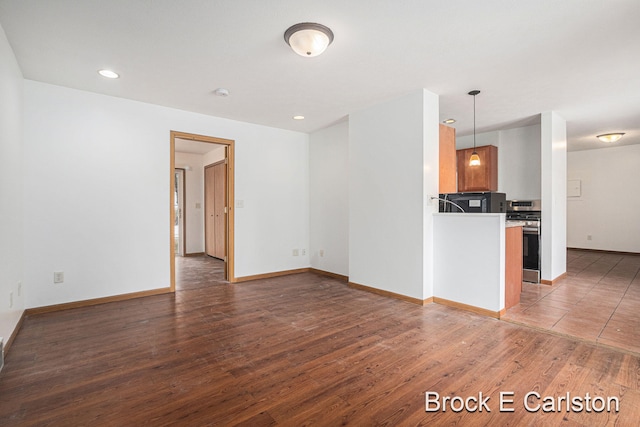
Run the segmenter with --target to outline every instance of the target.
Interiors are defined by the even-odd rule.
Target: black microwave
[[[493,192],[466,192],[462,193],[447,193],[439,195],[439,212],[454,212],[477,213],[505,213],[507,205],[505,193]]]

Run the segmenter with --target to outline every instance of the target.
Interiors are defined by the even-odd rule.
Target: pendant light
[[[468,94],[473,96],[474,102],[474,114],[473,143],[474,141],[473,151],[469,161],[469,166],[477,166],[481,165],[480,158],[476,151],[476,117],[475,110],[476,112],[475,103],[475,99],[476,95],[480,93],[480,90],[471,90]]]

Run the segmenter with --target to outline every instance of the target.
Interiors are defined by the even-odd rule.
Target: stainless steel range
[[[523,231],[523,280],[529,282],[540,283],[540,258],[541,216],[541,200],[511,200],[507,202],[507,211],[506,216],[507,220],[515,220],[524,222]]]

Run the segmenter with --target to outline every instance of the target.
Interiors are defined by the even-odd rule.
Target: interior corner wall
[[[528,200],[541,198],[541,149],[540,124],[528,126],[476,134],[476,146],[493,145],[498,147],[498,191],[505,193],[508,200]],[[473,146],[473,135],[469,135],[456,138],[456,149],[469,148]]]
[[[423,279],[422,300],[435,296],[435,229],[433,213],[438,213],[438,202],[430,200],[430,196],[437,196],[439,192],[439,133],[440,129],[439,112],[439,97],[431,92],[423,91],[423,194]]]
[[[22,284],[24,275],[23,259],[24,255],[23,234],[23,160],[23,76],[3,30],[0,26],[0,100],[0,246],[0,337],[3,337],[5,345],[15,330],[24,311],[25,306],[24,297],[26,290]]]
[[[175,168],[186,168],[185,173],[184,215],[185,223],[185,238],[186,242],[185,253],[188,254],[200,253],[204,252],[204,175],[203,154],[175,152]]]
[[[580,180],[581,191],[579,196],[567,198],[567,246],[575,248],[640,253],[640,222],[637,214],[640,210],[640,197],[637,197],[640,180],[640,145],[629,145],[590,150],[569,152],[567,162],[567,180]],[[616,205],[610,202],[624,200],[624,204]]]
[[[351,114],[349,118],[349,280],[354,283],[418,299],[424,299],[424,168],[425,120],[424,111],[426,91],[421,89],[397,99]],[[438,144],[437,138],[432,143]]]
[[[554,111],[541,113],[541,156],[542,182],[541,201],[542,205],[541,232],[541,280],[553,281],[566,273],[567,221],[567,150],[566,121]]]
[[[349,257],[348,240],[349,228],[348,157],[349,129],[348,120],[335,125],[315,132],[310,135],[309,152],[310,236],[310,244],[309,251],[311,267],[321,270],[349,277]]]
[[[476,133],[476,146],[492,145],[496,146],[500,146],[500,131],[490,131],[492,132]],[[469,135],[461,136],[456,134],[456,150],[462,149],[471,148],[473,147],[473,134]]]
[[[170,130],[218,137],[235,140],[235,198],[244,200],[244,208],[235,210],[235,277],[308,267],[308,257],[293,257],[290,249],[308,246],[308,134],[282,130],[26,80],[24,84],[24,169],[24,245],[30,251],[24,265],[24,281],[27,308],[38,307],[170,287],[170,203],[171,197]],[[53,284],[53,271],[64,271],[64,283]]]
[[[528,126],[500,131],[500,141],[498,147],[498,190],[506,194],[508,200],[535,200],[541,198],[541,183],[542,177],[541,168],[540,125]]]

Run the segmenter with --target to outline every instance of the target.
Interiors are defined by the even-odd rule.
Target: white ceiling
[[[215,150],[222,149],[225,145],[206,142],[202,142],[191,140],[184,139],[180,138],[175,138],[175,144],[174,151],[179,152],[191,154],[206,154],[210,152]]]
[[[25,78],[232,119],[310,133],[343,119],[350,113],[423,87],[440,96],[440,119],[455,118],[458,135],[469,135],[473,125],[473,98],[466,93],[476,88],[482,91],[477,98],[477,133],[538,123],[540,112],[554,110],[567,120],[570,151],[601,147],[594,135],[614,131],[627,132],[618,145],[640,142],[640,0],[544,0],[526,1],[500,0],[386,0],[178,0],[0,0],[0,22],[13,48]],[[284,42],[283,33],[292,24],[308,21],[321,23],[332,28],[336,39],[323,55],[313,58],[298,57]],[[119,80],[106,80],[95,72],[106,67],[121,74]],[[215,97],[211,92],[221,86],[232,93],[228,98]],[[291,120],[297,113],[306,116],[304,121]]]

